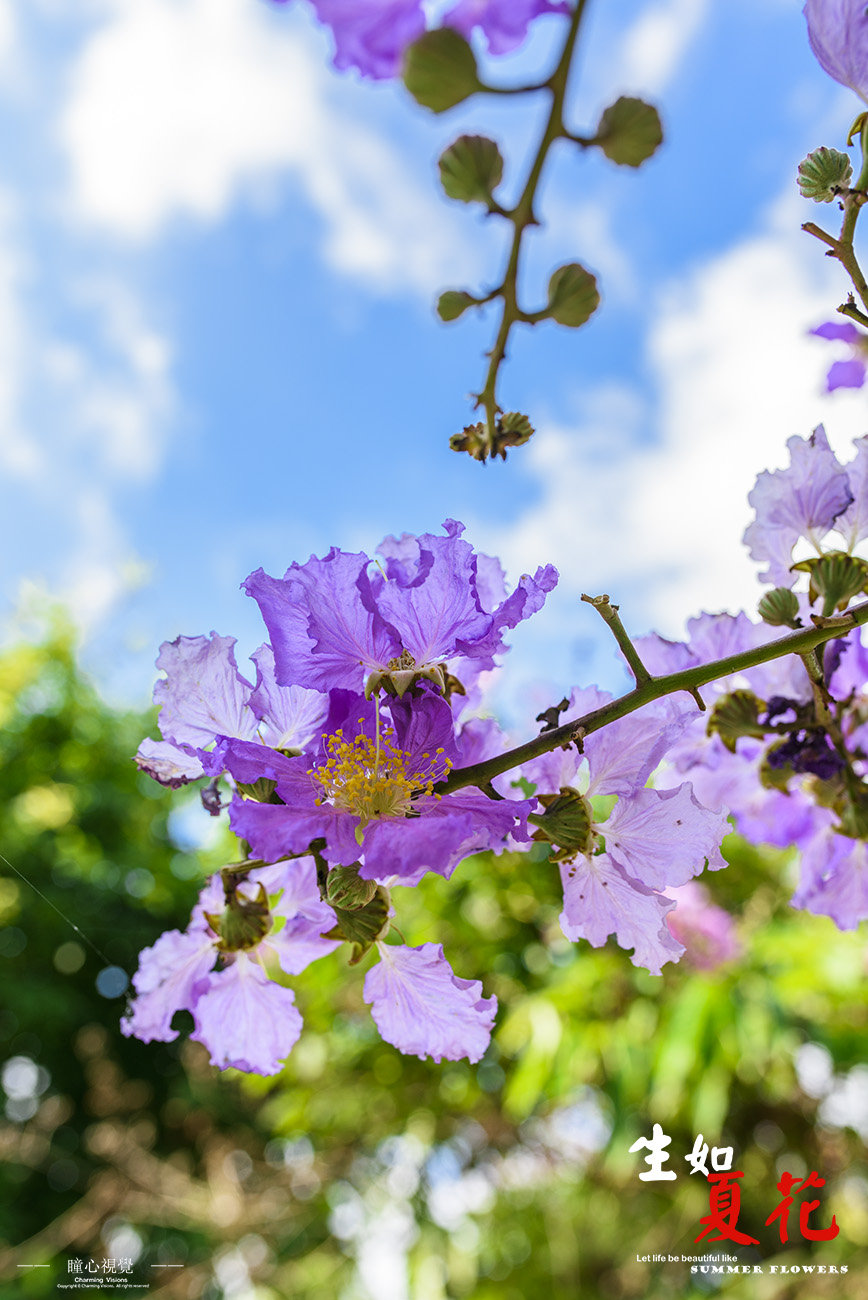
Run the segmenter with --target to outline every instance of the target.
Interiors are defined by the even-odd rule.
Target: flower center
[[[412,795],[432,795],[434,783],[446,774],[452,765],[449,759],[442,758],[443,748],[414,757],[397,747],[395,733],[389,728],[380,729],[378,718],[377,733],[373,738],[361,733],[346,741],[340,728],[327,742],[328,759],[322,766],[309,772],[322,788],[324,797],[335,807],[359,817],[363,825],[374,818],[406,816],[413,814]]]

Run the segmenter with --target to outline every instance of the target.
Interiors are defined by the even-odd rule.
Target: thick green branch
[[[556,748],[567,745],[637,710],[650,702],[680,691],[693,693],[703,686],[718,679],[773,660],[789,653],[805,655],[832,639],[846,635],[857,627],[868,623],[868,601],[837,617],[818,619],[818,626],[789,634],[766,645],[660,677],[651,677],[628,693],[580,718],[547,731],[522,745],[493,758],[461,768],[455,768],[434,790],[440,794],[469,786],[483,787],[495,777]]]

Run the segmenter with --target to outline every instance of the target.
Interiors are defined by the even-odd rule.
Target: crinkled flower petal
[[[140,745],[134,759],[140,770],[167,787],[176,788],[202,777],[205,773],[205,769],[195,749],[191,746],[179,746],[167,741],[155,741],[147,737]]]
[[[806,0],[803,11],[807,22],[809,39],[813,52],[826,73],[840,83],[851,88],[868,103],[868,20],[864,0]]]
[[[321,731],[328,711],[328,698],[325,694],[296,685],[278,686],[275,676],[274,655],[270,646],[264,645],[251,656],[257,668],[257,685],[250,697],[250,705],[260,722],[260,733],[265,744],[275,749],[293,749],[304,750]]]
[[[756,519],[745,532],[744,540],[755,562],[768,564],[760,579],[777,585],[792,586],[796,576],[790,570],[793,546],[800,537],[818,543],[852,501],[848,477],[829,446],[823,427],[819,425],[807,440],[795,436],[789,439],[790,465],[786,470],[762,472],[748,498],[756,513]]]
[[[490,53],[494,55],[504,55],[519,47],[526,38],[529,25],[540,15],[553,13],[566,14],[570,12],[569,4],[547,0],[459,0],[458,4],[446,12],[443,23],[459,31],[468,38],[476,27],[484,33]]]
[[[145,1042],[174,1040],[179,1033],[171,1028],[172,1018],[179,1009],[193,1010],[196,1003],[198,986],[215,964],[216,953],[210,937],[201,931],[185,934],[173,929],[161,935],[153,946],[144,949],[140,954],[138,969],[132,980],[137,995],[132,1001],[128,1013],[121,1021],[121,1031],[126,1036],[134,1036]]]
[[[657,710],[652,706],[617,721],[588,736],[583,743],[584,753],[588,761],[590,777],[588,795],[627,795],[642,788],[681,730],[681,726],[672,720],[664,721]]]
[[[295,1005],[293,992],[273,982],[256,962],[240,952],[232,965],[210,977],[194,1008],[195,1028],[191,1035],[192,1039],[203,1043],[210,1053],[212,1064],[222,1069],[229,1067],[266,1076],[276,1074],[300,1035],[303,1025],[302,1019]]]
[[[674,902],[628,876],[605,852],[592,858],[579,857],[575,862],[561,865],[561,876],[564,893],[564,909],[559,920],[565,936],[574,941],[584,937],[593,947],[601,947],[613,933],[622,949],[633,949],[632,962],[646,968],[652,974],[659,974],[664,963],[678,960],[684,950],[665,923],[665,917],[675,906]]]
[[[863,920],[868,919],[868,845],[839,834],[831,827],[818,832],[803,850],[799,886],[792,900],[793,906],[830,917],[841,930],[852,930]]]
[[[680,885],[706,869],[720,869],[726,865],[720,853],[720,843],[730,829],[725,815],[698,804],[689,782],[670,790],[641,789],[618,801],[608,820],[601,827],[605,837],[607,853],[633,877],[657,889]]]
[[[428,943],[416,948],[379,943],[380,962],[369,971],[365,979],[364,998],[372,1007],[372,1016],[383,1038],[404,1053],[424,1058],[479,1061],[487,1048],[497,1008],[496,997],[483,998],[481,981],[461,979],[455,976],[439,944]]]
[[[402,650],[396,635],[373,609],[367,570],[370,560],[364,553],[348,554],[334,548],[322,559],[313,556],[304,565],[292,564],[283,579],[271,578],[260,569],[248,577],[243,587],[258,603],[273,646],[276,680],[282,685],[299,685],[325,692],[334,688],[359,689],[367,673],[386,664]]]
[[[404,51],[426,28],[421,0],[331,0],[312,0],[318,19],[331,27],[335,41],[334,65],[339,69],[355,68],[365,76],[375,79],[384,79],[399,76]]]
[[[163,643],[155,666],[167,673],[166,679],[158,681],[154,690],[154,700],[161,708],[158,725],[165,739],[201,747],[213,742],[218,735],[250,739],[256,734],[257,719],[247,703],[252,686],[238,672],[234,655],[235,638],[219,636],[213,632],[210,637],[178,637],[175,641]]]
[[[851,549],[868,536],[868,435],[854,440],[856,454],[846,467],[849,487],[853,498],[852,503],[836,521],[836,527],[844,536],[847,546]]]
[[[831,393],[840,388],[848,388],[856,389],[864,387],[866,375],[866,365],[860,358],[851,358],[837,360],[830,365],[826,378],[826,390]]]

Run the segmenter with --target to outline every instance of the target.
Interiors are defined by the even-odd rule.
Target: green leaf
[[[637,167],[655,152],[663,140],[662,127],[657,109],[638,98],[621,97],[603,112],[597,130],[596,141],[609,159],[618,164]]]
[[[600,297],[595,277],[580,264],[566,264],[554,272],[549,282],[547,315],[562,325],[578,328],[587,321],[600,304]]]
[[[453,290],[445,290],[438,299],[436,309],[439,316],[444,322],[450,322],[457,319],[471,306],[477,301],[474,297],[465,291]]]
[[[457,201],[489,203],[494,190],[501,182],[503,175],[503,158],[496,143],[487,137],[475,135],[462,135],[446,149],[439,159],[439,167],[441,183],[447,196]]]
[[[481,88],[474,54],[466,40],[451,28],[440,28],[425,33],[407,49],[404,62],[403,78],[405,86],[418,103],[436,113],[441,113],[464,101]]]

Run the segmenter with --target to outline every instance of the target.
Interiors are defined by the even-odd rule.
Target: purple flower
[[[276,1073],[300,1034],[302,1023],[291,991],[269,979],[262,962],[273,956],[283,971],[295,975],[339,945],[321,935],[335,923],[334,912],[320,900],[314,865],[311,859],[300,859],[290,864],[255,870],[238,887],[239,900],[250,903],[261,887],[281,895],[268,911],[268,933],[250,948],[225,952],[208,918],[222,909],[224,891],[219,875],[211,878],[204,886],[186,934],[175,930],[164,933],[153,946],[142,951],[133,983],[136,995],[120,1025],[123,1033],[146,1042],[175,1040],[178,1032],[171,1024],[177,1010],[191,1011],[196,1025],[191,1037],[208,1047],[213,1065],[269,1075]],[[276,917],[285,922],[279,930],[272,926]],[[218,959],[224,960],[223,969],[214,971]]]
[[[811,48],[822,67],[832,78],[855,91],[862,99],[868,102],[868,20],[864,0],[806,0],[803,11],[806,18]]]
[[[726,910],[711,902],[707,891],[697,881],[690,881],[682,886],[667,890],[667,895],[676,901],[676,909],[667,915],[667,923],[675,938],[685,947],[687,959],[700,970],[712,970],[740,955],[741,946],[736,936],[733,918]]]
[[[843,930],[853,929],[863,920],[868,919],[868,846],[864,841],[852,839],[837,832],[832,826],[830,816],[819,812],[826,821],[802,851],[800,884],[792,900],[793,906],[804,908],[813,913],[828,916]]]
[[[235,639],[211,633],[211,637],[180,637],[161,646],[156,666],[167,674],[154,687],[154,701],[160,706],[159,725],[164,741],[144,740],[134,758],[138,766],[159,782],[175,788],[206,775],[218,775],[222,767],[212,747],[219,738],[260,739],[277,749],[302,749],[321,726],[329,705],[325,696],[299,686],[281,687],[274,680],[273,654],[268,646],[261,647],[253,656],[257,674],[256,688],[239,673],[234,654]]]
[[[745,532],[743,539],[755,561],[769,565],[760,578],[775,585],[791,587],[796,579],[790,568],[794,546],[799,539],[805,538],[819,551],[821,541],[855,499],[848,477],[829,446],[823,427],[819,425],[807,440],[795,436],[789,439],[790,465],[788,469],[761,473],[748,499],[756,512],[756,519]]]
[[[446,667],[460,659],[471,660],[479,670],[494,667],[494,656],[506,650],[501,634],[539,610],[558,579],[552,565],[522,578],[513,593],[490,604],[496,585],[492,571],[461,537],[464,526],[448,519],[444,536],[425,535],[386,539],[378,551],[383,559],[373,571],[371,558],[362,553],[348,554],[333,548],[324,558],[291,565],[282,579],[272,578],[259,569],[246,580],[245,590],[257,600],[270,635],[277,681],[285,686],[295,684],[322,691],[342,688],[360,691],[367,681],[369,693],[386,678],[399,695],[422,677],[444,686]]]
[[[425,31],[425,22],[422,0],[312,0],[313,7],[320,22],[330,27],[335,41],[334,66],[341,70],[355,68],[364,76],[374,79],[386,79],[399,75],[405,49]],[[289,0],[273,0],[274,3],[283,4]]]
[[[680,885],[706,868],[719,869],[725,865],[718,848],[728,829],[725,814],[703,807],[695,797],[690,782],[665,790],[643,788],[650,775],[684,726],[684,722],[650,708],[616,722],[586,738],[583,752],[556,750],[523,766],[524,775],[536,784],[538,796],[552,790],[581,797],[588,830],[576,840],[575,851],[558,848],[565,902],[560,925],[569,939],[583,938],[598,947],[613,933],[622,947],[634,949],[632,961],[658,975],[663,963],[677,959],[683,950],[664,922],[674,903],[661,893],[670,886]],[[574,693],[566,717],[579,716],[605,702],[606,696],[592,688]]]
[[[474,789],[438,797],[431,787],[447,773],[456,753],[453,717],[447,702],[430,690],[417,699],[390,699],[381,705],[350,692],[334,691],[332,711],[320,747],[305,756],[290,759],[258,745],[230,740],[222,749],[222,759],[235,779],[246,784],[263,777],[273,779],[282,804],[265,804],[235,798],[230,815],[232,829],[249,843],[254,854],[268,862],[306,850],[313,839],[325,839],[324,856],[329,862],[349,866],[362,859],[362,878],[415,884],[428,869],[447,876],[467,854],[486,848],[502,849],[509,834],[525,838],[526,815],[532,805],[524,801],[494,801]]]
[[[497,1006],[496,997],[483,998],[481,981],[457,978],[446,960],[441,945],[429,943],[416,947],[377,943],[380,960],[365,976],[364,998],[372,1007],[372,1015],[382,1037],[405,1054],[434,1058],[436,1062],[466,1058],[475,1063],[481,1059],[489,1043]]]
[[[827,372],[826,381],[826,391],[831,393],[839,388],[860,388],[864,386],[866,375],[865,353],[868,346],[868,338],[849,322],[829,321],[809,332],[813,335],[832,341],[840,341],[849,344],[851,354],[848,359],[834,361]]]
[[[494,55],[504,55],[519,47],[525,40],[530,23],[539,16],[552,13],[569,14],[570,8],[567,3],[557,3],[550,0],[460,0],[457,4],[444,15],[443,24],[460,32],[469,40],[474,29],[479,28],[485,37],[490,53]]]

